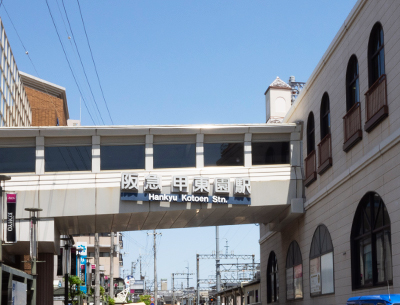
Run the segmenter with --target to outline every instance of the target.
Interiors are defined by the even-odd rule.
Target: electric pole
[[[154,305],[157,305],[158,283],[157,282],[157,273],[156,256],[156,252],[157,254],[156,247],[156,236],[159,235],[163,235],[160,233],[156,233],[156,232],[155,228],[153,233],[148,233],[148,235],[153,235],[154,241],[153,250],[154,248]]]
[[[141,262],[141,255],[139,256],[139,260],[140,274],[140,280],[142,280],[142,270],[141,265],[142,267]]]
[[[220,285],[221,281],[220,267],[219,250],[219,228],[220,227],[216,226],[216,289],[218,294],[221,289]],[[220,305],[220,296],[218,296],[217,299],[217,305]]]
[[[95,233],[95,238],[94,242],[95,250],[95,294],[94,305],[100,305],[100,282],[99,263],[99,234],[97,233]]]
[[[111,232],[110,237],[111,235],[110,252],[110,290],[109,290],[111,299],[112,298],[114,298],[114,284],[113,280],[114,276],[114,232]]]

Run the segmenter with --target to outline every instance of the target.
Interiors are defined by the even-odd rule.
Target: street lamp
[[[25,210],[29,212],[30,224],[30,255],[31,265],[33,280],[32,288],[33,292],[32,299],[32,304],[35,305],[36,303],[36,295],[37,291],[36,287],[37,283],[37,273],[36,275],[37,269],[37,223],[38,217],[37,219],[38,212],[42,211],[42,209],[38,208],[25,208]]]
[[[64,301],[65,305],[69,305],[68,298],[69,300],[68,296],[69,274],[69,254],[68,250],[72,246],[67,243],[72,240],[74,240],[70,237],[66,237],[64,238],[60,238],[60,240],[64,240],[65,242],[64,248],[65,266],[65,284],[64,297]]]
[[[94,258],[90,257],[86,257],[86,286],[87,300],[89,304],[89,299],[91,283],[91,265],[89,260]]]

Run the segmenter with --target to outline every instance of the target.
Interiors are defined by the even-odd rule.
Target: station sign
[[[143,188],[144,193],[139,193],[139,176],[135,173],[123,173],[121,179],[121,200],[134,201],[192,202],[226,204],[232,204],[251,205],[251,187],[249,178],[235,178],[233,184],[228,177],[220,177],[214,178],[213,193],[210,194],[211,187],[210,179],[206,177],[194,177],[191,189],[188,176],[173,176],[171,186],[171,194],[162,194],[162,177],[155,174],[151,174],[145,177]],[[229,195],[233,192],[233,196]]]

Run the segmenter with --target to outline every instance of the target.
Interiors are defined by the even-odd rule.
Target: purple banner
[[[7,194],[7,219],[6,224],[7,238],[7,242],[12,243],[13,243],[17,242],[16,237],[15,217],[16,215],[16,194]]]

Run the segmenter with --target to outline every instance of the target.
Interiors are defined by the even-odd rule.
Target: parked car
[[[347,304],[348,305],[400,305],[400,294],[394,294],[392,295],[376,295],[362,296],[352,297],[348,299]]]

